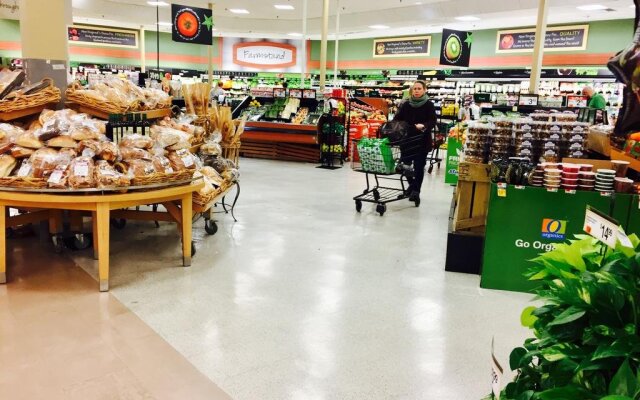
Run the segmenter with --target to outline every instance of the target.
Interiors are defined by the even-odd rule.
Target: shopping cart
[[[376,203],[376,212],[383,216],[387,209],[386,204],[408,198],[409,184],[407,178],[412,179],[415,173],[411,165],[411,161],[415,155],[424,150],[424,139],[420,136],[407,136],[394,141],[387,138],[370,139],[366,138],[352,141],[359,154],[359,161],[354,161],[352,156],[352,170],[366,174],[366,188],[362,194],[354,197],[356,211],[361,212],[363,202]],[[414,201],[416,207],[420,206],[420,199]]]

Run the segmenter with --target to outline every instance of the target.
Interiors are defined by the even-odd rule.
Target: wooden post
[[[538,94],[540,81],[542,62],[544,54],[544,48],[546,35],[546,31],[548,8],[547,0],[539,0],[537,25],[536,26],[534,52],[532,62],[532,68],[530,78],[530,83],[529,94]]]
[[[321,92],[324,92],[326,81],[327,59],[327,37],[328,33],[329,13],[329,0],[323,0],[323,18],[321,38],[320,77],[319,88]]]

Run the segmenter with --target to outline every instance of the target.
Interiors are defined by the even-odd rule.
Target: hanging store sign
[[[473,36],[472,32],[460,31],[447,29],[443,29],[440,58],[440,64],[450,66],[468,67],[470,59],[471,45],[473,41]]]
[[[233,44],[233,63],[237,65],[260,69],[287,68],[297,65],[297,48],[289,43],[264,42],[244,42]]]
[[[576,25],[570,26],[549,27],[546,32],[544,48],[545,51],[569,51],[586,50],[588,38],[589,25]],[[496,53],[532,52],[535,45],[535,28],[497,31]]]
[[[392,38],[378,39],[374,39],[373,44],[373,58],[388,57],[425,57],[430,55],[431,41],[431,36],[418,36],[414,37]]]
[[[213,41],[212,36],[213,19],[211,9],[186,6],[176,4],[172,4],[172,40],[176,42],[191,43],[207,45],[212,45]]]
[[[138,32],[133,30],[127,30],[73,25],[68,27],[68,39],[71,44],[76,44],[117,47],[138,48]]]

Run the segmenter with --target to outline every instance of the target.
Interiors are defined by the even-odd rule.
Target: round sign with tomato
[[[196,12],[189,8],[185,8],[178,11],[175,15],[174,23],[175,29],[174,29],[182,39],[187,40],[192,40],[198,37],[200,33],[201,29],[201,22],[199,17]]]

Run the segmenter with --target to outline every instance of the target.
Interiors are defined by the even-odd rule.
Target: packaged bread
[[[59,153],[60,158],[63,159],[70,161],[78,156],[78,155],[77,151],[73,148],[61,148],[58,153]]]
[[[67,188],[68,182],[68,177],[70,169],[69,166],[71,165],[67,162],[63,162],[58,164],[51,173],[48,178],[47,183],[49,188],[60,189]]]
[[[35,152],[35,150],[15,145],[11,148],[11,156],[18,159],[31,157],[30,156]]]
[[[22,128],[10,124],[4,123],[0,123],[0,142],[15,142],[16,138],[21,134],[25,132]]]
[[[156,171],[160,173],[173,173],[174,171],[171,164],[170,160],[167,157],[163,156],[155,156],[152,158],[152,162]]]
[[[153,147],[153,141],[150,137],[137,134],[131,134],[126,136],[119,142],[120,147],[128,147],[140,149],[149,149]]]
[[[115,143],[108,141],[104,141],[99,143],[98,152],[95,154],[100,158],[107,161],[114,162],[120,158],[120,152],[118,147]]]
[[[144,159],[149,160],[152,158],[150,153],[143,149],[124,146],[120,145],[119,150],[121,156],[123,160],[127,160]]]
[[[8,153],[13,148],[14,144],[10,142],[2,142],[4,143],[0,143],[0,154]]]
[[[98,154],[101,144],[98,140],[83,140],[77,143],[76,150],[80,155],[93,157]]]
[[[202,188],[197,192],[200,196],[206,197],[209,196],[214,193],[216,189],[210,180],[204,175],[199,171],[195,171],[193,175],[193,179],[202,177],[203,179],[204,184]]]
[[[218,187],[222,185],[224,179],[214,168],[207,166],[202,168],[201,167],[200,171],[203,175],[207,177],[211,183]]]
[[[175,171],[183,171],[189,169],[191,170],[196,169],[196,163],[195,156],[188,151],[189,150],[177,150],[179,151],[169,153],[168,157],[171,163],[172,167]]]
[[[189,142],[185,141],[181,141],[171,146],[167,147],[167,150],[172,151],[177,151],[183,149],[190,149],[191,145]]]
[[[59,162],[59,155],[57,150],[50,148],[43,148],[35,151],[33,155],[29,159],[33,169],[32,176],[36,178],[47,178],[53,171]]]
[[[80,141],[85,140],[97,140],[101,137],[101,133],[96,129],[92,129],[84,125],[78,125],[70,127],[69,134],[74,140]]]
[[[94,174],[95,166],[92,157],[80,156],[71,161],[68,180],[69,186],[74,189],[85,188],[92,188],[96,186]]]
[[[150,137],[161,147],[165,148],[173,145],[177,143],[182,141],[186,142],[190,142],[191,135],[180,130],[175,129],[167,126],[159,125],[153,125],[150,130]]]
[[[47,147],[64,148],[76,148],[77,144],[77,142],[69,136],[67,135],[61,135],[59,136],[54,138],[47,141]]]
[[[134,178],[143,177],[156,173],[156,170],[152,161],[148,160],[137,159],[127,160],[128,174],[130,178]]]
[[[19,146],[32,149],[38,149],[44,147],[44,144],[38,139],[33,131],[27,131],[17,136],[15,143]]]
[[[115,170],[106,160],[100,160],[95,163],[95,179],[97,183],[97,188],[114,187],[122,187],[130,185],[130,179],[126,176]]]
[[[17,159],[8,154],[0,155],[0,178],[8,177],[16,166],[17,164]]]

